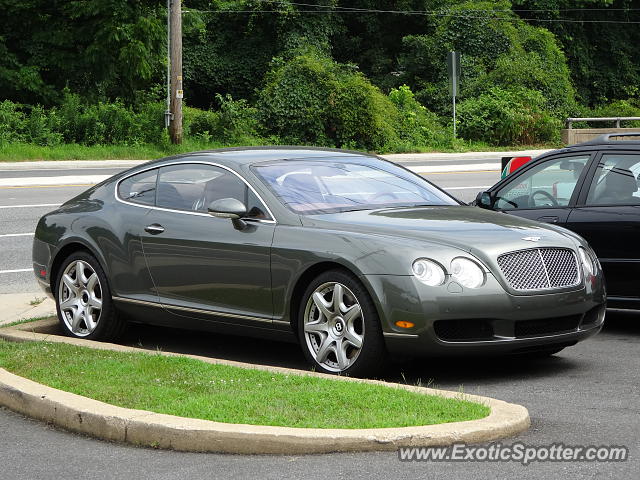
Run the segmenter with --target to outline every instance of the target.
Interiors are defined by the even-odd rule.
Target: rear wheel
[[[386,358],[386,352],[378,317],[374,304],[363,286],[354,276],[338,270],[323,273],[313,280],[304,293],[298,316],[298,332],[300,343],[307,358],[317,370],[327,373],[363,376],[380,370]]]
[[[116,314],[106,276],[96,259],[87,252],[76,252],[68,257],[63,261],[58,273],[56,283],[56,300],[57,312],[60,324],[65,334],[72,337],[96,340],[114,340],[121,336],[127,323]]]

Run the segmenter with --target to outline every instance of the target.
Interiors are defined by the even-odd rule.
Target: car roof
[[[227,164],[231,163],[237,165],[259,163],[276,160],[296,160],[329,158],[334,159],[353,159],[357,158],[378,159],[376,156],[361,152],[337,149],[293,146],[260,146],[256,147],[237,147],[199,151],[162,158],[151,162],[146,165],[161,164],[167,162],[187,159],[191,157],[207,157]]]
[[[536,159],[540,159],[561,153],[570,153],[597,149],[604,150],[618,150],[623,149],[640,150],[640,132],[626,132],[624,133],[609,133],[601,135],[591,140],[584,142],[572,145],[559,149],[548,151],[537,157]],[[628,137],[634,138],[631,140],[616,140],[613,138]]]

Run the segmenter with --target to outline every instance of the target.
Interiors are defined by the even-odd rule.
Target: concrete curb
[[[0,305],[4,305],[0,313],[0,326],[22,320],[28,319],[45,317],[55,315],[56,309],[55,302],[44,294],[41,290],[40,292],[28,293],[0,294]]]
[[[229,424],[174,416],[118,407],[39,384],[0,369],[0,404],[12,410],[72,431],[90,435],[101,439],[182,451],[248,454],[305,454],[318,453],[395,450],[401,447],[447,446],[456,443],[476,443],[492,441],[520,433],[530,426],[529,414],[525,407],[486,397],[455,392],[376,381],[333,376],[278,367],[260,366],[199,356],[160,352],[164,355],[190,357],[210,363],[238,366],[292,375],[304,375],[380,385],[449,398],[460,398],[486,404],[492,409],[489,416],[478,420],[425,426],[375,429],[318,429]],[[34,330],[53,326],[56,320],[47,319],[0,330],[0,337],[10,341],[48,341],[122,352],[150,352],[142,349],[40,333]]]

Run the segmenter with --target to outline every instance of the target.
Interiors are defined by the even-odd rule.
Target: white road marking
[[[500,163],[482,163],[478,164],[469,164],[447,165],[430,165],[405,166],[410,170],[416,173],[431,173],[454,172],[490,171],[496,171],[500,170]]]
[[[29,204],[27,205],[0,205],[0,209],[25,208],[48,207],[56,207],[60,205],[61,204]]]
[[[28,269],[23,269],[5,270],[0,270],[0,274],[14,273],[31,272],[34,270],[31,268],[26,268]]]
[[[0,186],[6,186],[10,187],[17,186],[31,186],[62,185],[79,184],[86,185],[99,183],[111,177],[110,175],[62,175],[64,176],[42,177],[24,177],[0,178]]]
[[[35,234],[33,233],[17,233],[13,234],[0,234],[0,238],[13,237],[29,236],[33,236]]]

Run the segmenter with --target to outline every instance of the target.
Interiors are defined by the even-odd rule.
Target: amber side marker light
[[[398,321],[394,323],[396,324],[395,325],[401,328],[411,328],[415,326],[415,324],[411,322],[407,321]]]

